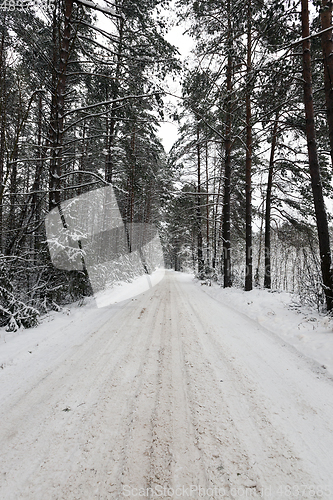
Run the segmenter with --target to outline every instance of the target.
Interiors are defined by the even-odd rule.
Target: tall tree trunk
[[[222,230],[223,252],[223,263],[224,287],[229,287],[232,285],[231,272],[231,246],[230,215],[231,176],[231,151],[232,145],[231,141],[232,97],[231,95],[232,91],[232,30],[231,19],[230,0],[228,0],[227,6],[228,18],[228,48],[227,71],[227,91],[226,114],[225,148],[225,160],[224,183],[223,212]]]
[[[5,254],[10,255],[14,247],[16,240],[18,231],[15,231],[17,223],[16,217],[17,207],[17,165],[18,151],[16,147],[13,157],[11,169],[9,190],[10,194],[8,220],[6,226],[8,230],[5,246]]]
[[[324,72],[324,79],[325,95],[327,114],[327,119],[329,130],[329,137],[332,166],[333,164],[333,49],[332,30],[329,30],[321,35],[321,42],[323,54]],[[332,6],[333,2],[330,0],[322,0],[322,7],[320,13],[322,29],[326,29],[332,26]]]
[[[217,190],[217,195],[213,197],[214,202],[213,203],[213,249],[212,266],[215,270],[217,262],[218,242],[218,213],[220,196],[221,192],[222,180],[222,172],[220,171]],[[214,157],[214,193],[216,193],[216,179],[217,175],[216,161],[216,157]]]
[[[143,222],[147,224],[151,223],[151,217],[152,201],[154,190],[154,183],[152,179],[152,177],[148,182],[148,184],[145,195],[145,204],[143,216]]]
[[[209,209],[209,157],[208,142],[206,139],[205,150],[205,159],[206,181],[206,189],[207,193],[206,202],[206,252],[207,266],[211,267],[210,266],[210,233],[209,228],[210,230]]]
[[[73,6],[73,0],[65,0],[64,23],[64,29],[61,41],[59,59],[57,55],[57,45],[59,26],[58,10],[55,4],[53,15],[53,59],[52,88],[51,119],[51,137],[52,157],[50,167],[50,178],[49,209],[51,210],[60,204],[60,179],[62,171],[62,151],[63,143],[64,111],[67,74],[67,68],[69,57],[71,29],[71,18]]]
[[[6,121],[6,78],[5,55],[5,34],[4,29],[1,36],[0,53],[0,252],[4,251],[3,250],[3,209],[4,173],[5,151],[5,143]]]
[[[250,84],[252,68],[252,9],[251,0],[248,0],[247,39],[247,71],[246,94],[246,257],[245,280],[245,291],[249,291],[252,290],[252,198],[251,172],[252,168],[252,134],[251,111],[251,84]]]
[[[36,265],[38,257],[37,252],[39,248],[41,240],[41,229],[40,225],[41,215],[41,198],[38,193],[40,189],[41,180],[44,167],[44,163],[45,151],[42,147],[42,121],[43,107],[42,96],[40,93],[38,104],[38,118],[37,141],[38,146],[37,153],[36,169],[35,174],[32,190],[31,207],[31,218],[33,222],[36,227],[33,237],[34,237],[33,244],[35,253],[34,254],[34,261]]]
[[[37,146],[38,144],[37,154],[36,169],[34,181],[32,189],[33,194],[32,195],[32,199],[31,204],[32,212],[35,216],[35,222],[38,223],[39,218],[37,213],[36,213],[38,201],[38,194],[37,192],[40,188],[40,180],[42,172],[43,166],[43,162],[42,139],[42,97],[43,96],[39,95],[38,108],[38,118],[37,141]]]
[[[58,63],[59,59],[58,48],[59,17],[58,12],[57,5],[55,2],[53,10],[52,39],[52,48],[53,52],[52,59],[51,98],[50,124],[49,131],[50,157],[49,176],[50,174],[49,183],[49,211],[60,204],[59,178],[57,180],[57,153],[56,149],[57,145],[57,131],[58,127],[57,110],[57,94],[58,72]]]
[[[17,195],[18,191],[17,186],[17,163],[19,151],[19,139],[21,130],[22,116],[24,112],[22,108],[18,107],[16,116],[15,137],[15,142],[10,157],[7,161],[6,169],[9,180],[9,208],[5,224],[7,236],[4,243],[4,252],[7,256],[11,254],[15,244],[17,236],[17,231],[14,230],[19,226],[17,218]]]
[[[264,286],[266,288],[271,288],[271,197],[273,180],[274,164],[274,159],[277,141],[278,115],[277,115],[273,126],[271,148],[269,164],[268,177],[266,197],[265,210],[265,263]]]
[[[134,192],[136,169],[136,132],[134,128],[131,137],[131,165],[130,170],[127,181],[127,189],[128,193],[127,198],[127,208],[126,221],[129,225],[131,231],[131,226],[134,220],[134,200],[135,196]],[[129,242],[131,240],[131,233]]]
[[[116,114],[117,104],[113,103],[111,106],[107,135],[107,153],[105,167],[105,180],[110,183],[112,182],[113,172],[114,167],[113,154],[113,149],[115,136],[116,118]],[[118,91],[119,81],[122,59],[123,44],[124,28],[124,20],[122,17],[119,22],[120,23],[119,30],[119,37],[117,55],[117,61],[116,65],[114,87],[112,93],[112,99],[116,99],[118,96]]]
[[[202,272],[204,268],[203,253],[203,248],[202,225],[201,202],[201,160],[200,141],[200,137],[199,122],[197,122],[197,194],[198,192],[197,201],[197,205],[196,209],[197,215],[197,247],[198,269],[198,273]]]
[[[85,122],[82,129],[82,139],[80,153],[81,153],[80,166],[80,171],[81,171],[78,175],[78,182],[77,195],[81,195],[84,191],[84,187],[82,186],[84,183],[85,175],[83,172],[86,170],[88,154],[88,140],[86,140],[86,134],[87,126]]]
[[[71,24],[71,19],[73,8],[73,0],[64,0],[64,26],[62,35],[61,36],[60,23],[61,8],[55,2],[53,14],[53,26],[52,30],[53,42],[52,94],[51,107],[50,134],[51,158],[49,176],[50,174],[49,187],[49,210],[56,208],[60,208],[61,196],[61,181],[64,131],[65,95],[66,94],[67,72],[70,54]],[[86,295],[92,295],[92,288],[84,259],[82,256],[82,261],[84,280],[82,285],[80,273],[72,276],[73,280],[78,282],[79,287],[84,286],[84,291]],[[61,211],[60,212],[63,226],[67,227],[66,221]],[[82,245],[80,240],[78,240],[78,246],[82,251]],[[58,47],[60,43],[60,54],[58,54]],[[59,35],[61,38],[59,42]]]
[[[303,40],[303,69],[304,91],[304,100],[306,120],[306,133],[311,181],[315,210],[318,235],[322,276],[323,284],[327,307],[328,312],[333,309],[333,292],[332,281],[331,258],[329,231],[326,211],[323,194],[317,150],[314,116],[311,67],[310,39]],[[309,37],[309,17],[308,0],[301,0],[302,11],[301,15],[302,21],[302,38]]]

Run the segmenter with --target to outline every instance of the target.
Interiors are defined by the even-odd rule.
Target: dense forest
[[[23,0],[2,0],[0,16],[0,296],[1,323],[10,330],[36,325],[39,314],[92,294],[87,269],[58,270],[51,261],[44,221],[50,211],[61,210],[62,203],[105,186],[112,185],[124,225],[153,224],[158,228],[166,267],[193,272],[208,283],[216,279],[223,287],[240,286],[249,291],[255,286],[295,292],[306,302],[329,312],[333,309],[333,284],[331,254],[332,228],[328,209],[332,204],[333,115],[333,69],[332,2],[328,0],[244,0],[177,0],[106,0],[97,4],[89,0],[55,0],[36,3]],[[171,12],[176,12],[178,22],[194,40],[194,50],[184,64],[176,47],[166,40]],[[170,121],[179,124],[179,138],[167,155],[159,137],[159,124]],[[167,85],[172,78],[179,83],[179,93],[173,96]]]

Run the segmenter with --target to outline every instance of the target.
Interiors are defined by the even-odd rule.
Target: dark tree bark
[[[219,221],[218,214],[219,204],[221,192],[222,180],[222,172],[220,172],[217,190],[217,194],[214,200],[213,209],[213,247],[212,266],[215,270],[217,263],[218,241],[218,232],[219,234],[218,225]],[[214,194],[216,190],[215,188],[216,168],[214,168]]]
[[[134,207],[135,195],[134,191],[135,187],[136,163],[136,132],[134,128],[131,135],[131,159],[130,157],[131,164],[130,171],[127,180],[127,189],[128,193],[127,197],[126,222],[130,224],[130,231],[132,226],[131,225],[134,221]],[[130,234],[129,242],[132,241]]]
[[[223,263],[224,287],[229,287],[232,285],[231,272],[231,246],[230,215],[230,201],[231,179],[231,149],[232,145],[231,140],[231,122],[232,104],[231,100],[232,84],[232,34],[231,23],[230,0],[228,0],[227,6],[228,16],[228,49],[227,72],[227,91],[226,114],[225,147],[225,160],[224,183],[223,210],[222,235],[223,245]]]
[[[73,0],[65,0],[64,23],[64,28],[61,43],[60,54],[58,58],[58,49],[57,45],[58,41],[59,25],[59,14],[55,3],[53,15],[53,62],[52,85],[51,120],[51,129],[50,133],[51,153],[52,158],[50,164],[50,178],[49,209],[51,210],[60,204],[60,179],[62,171],[62,153],[63,139],[64,117],[65,98],[67,75],[67,67],[69,58],[71,30],[71,18],[73,7]]]
[[[251,0],[248,0],[247,29],[247,71],[246,94],[246,257],[245,280],[245,291],[249,291],[252,290],[252,187],[251,183],[252,157],[252,137],[251,96],[250,83],[252,68],[252,9]]]
[[[13,250],[17,236],[17,232],[15,231],[17,222],[16,219],[17,195],[17,165],[18,151],[16,146],[13,156],[10,177],[9,190],[10,194],[9,201],[9,211],[6,226],[7,230],[7,236],[5,244],[5,254],[10,255]]]
[[[50,177],[49,182],[49,210],[51,210],[60,204],[59,177],[57,170],[57,148],[56,150],[58,130],[57,109],[57,92],[58,72],[57,70],[59,58],[58,49],[58,45],[59,19],[57,6],[55,2],[53,12],[52,39],[52,47],[53,51],[52,62],[51,100],[50,123],[49,135],[50,153],[50,160],[49,173]]]
[[[39,95],[38,108],[38,118],[37,141],[38,148],[37,151],[37,157],[35,175],[32,189],[31,206],[31,217],[33,220],[36,227],[34,234],[34,244],[35,256],[34,254],[35,264],[37,261],[37,251],[39,248],[41,240],[41,229],[40,225],[41,215],[41,199],[38,193],[41,187],[41,181],[44,168],[44,164],[45,150],[42,143],[42,122],[43,106],[42,95]]]
[[[276,148],[277,140],[278,116],[276,116],[275,121],[273,127],[271,148],[269,165],[266,197],[265,210],[265,263],[264,286],[266,288],[271,288],[271,197],[273,180],[274,164],[274,157]]]
[[[327,119],[329,130],[329,137],[332,166],[333,164],[333,49],[332,30],[329,30],[321,35],[321,42],[323,54],[324,72],[324,79],[325,95],[327,114]],[[332,26],[332,6],[333,2],[330,0],[322,0],[322,6],[320,14],[322,29],[326,29]]]
[[[323,194],[320,172],[317,150],[314,116],[313,97],[312,88],[310,40],[308,39],[303,41],[303,69],[304,91],[304,100],[306,120],[306,133],[311,181],[312,190],[314,202],[320,254],[322,277],[327,309],[329,312],[333,307],[333,294],[330,244],[328,223]],[[302,12],[302,38],[309,37],[309,17],[308,0],[301,0]]]
[[[5,52],[5,32],[3,31],[1,36],[0,53],[0,252],[4,251],[3,250],[3,204],[4,178],[5,145],[6,117],[6,87],[5,83],[6,79]]]
[[[111,108],[109,119],[109,123],[107,125],[108,130],[107,133],[107,154],[105,166],[105,180],[110,183],[112,182],[113,172],[114,167],[113,162],[113,150],[115,135],[115,129],[117,120],[116,115],[117,103],[112,103]],[[118,96],[118,89],[120,73],[122,61],[123,44],[124,28],[124,20],[122,17],[119,22],[119,38],[117,54],[117,59],[113,89],[111,97],[112,99],[116,99]]]
[[[209,214],[210,216],[209,207],[209,168],[208,170],[209,157],[208,142],[206,139],[205,148],[205,159],[206,181],[206,190],[207,194],[206,201],[206,255],[207,265],[210,266],[210,258],[211,260],[210,251],[210,221]]]
[[[197,215],[197,247],[198,269],[198,273],[202,272],[204,268],[203,253],[203,246],[202,225],[201,202],[201,159],[200,142],[200,138],[199,121],[197,124],[197,194],[198,192],[197,201],[197,205],[196,209]]]

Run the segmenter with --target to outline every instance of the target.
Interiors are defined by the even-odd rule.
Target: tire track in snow
[[[259,498],[260,490],[250,465],[248,456],[243,448],[237,432],[232,413],[221,389],[219,380],[202,346],[201,335],[207,336],[209,327],[201,323],[198,311],[184,295],[179,287],[178,294],[182,301],[183,318],[182,331],[184,350],[184,361],[186,368],[186,374],[193,425],[196,430],[196,445],[201,453],[207,477],[206,488],[212,488],[224,492],[223,498],[231,499],[236,498],[233,494],[235,488],[239,488],[240,493],[255,498]]]
[[[8,474],[8,480],[17,484],[17,489],[11,498],[38,498],[45,499],[45,493],[36,496],[34,492],[37,486],[44,483],[44,488],[57,489],[67,481],[72,484],[65,488],[64,498],[68,499],[82,475],[85,476],[83,483],[90,490],[88,476],[96,476],[95,463],[101,464],[101,451],[104,446],[105,435],[98,437],[105,428],[105,417],[113,431],[113,438],[120,439],[117,430],[123,427],[122,417],[128,404],[128,397],[133,389],[132,383],[137,366],[141,360],[140,349],[146,350],[153,331],[147,327],[144,341],[141,335],[137,335],[133,325],[137,316],[136,305],[133,311],[123,319],[123,313],[117,314],[114,319],[114,332],[110,339],[110,324],[106,325],[91,337],[88,342],[68,359],[62,359],[62,363],[54,371],[42,376],[42,381],[14,405],[13,419],[7,424],[17,433],[15,439],[11,431],[10,447],[2,446],[3,470],[8,471],[10,466],[11,470]],[[73,406],[74,399],[77,404],[85,403],[78,411],[65,413],[61,411],[66,405]],[[24,449],[29,457],[33,449],[33,460],[23,468],[21,461]],[[20,483],[26,484],[31,491],[28,495],[24,490],[19,495]],[[87,457],[93,456],[88,467],[83,467]],[[86,491],[83,498],[93,498],[90,491]],[[52,471],[52,477],[45,478],[47,472]],[[106,459],[106,465],[110,460],[110,450]],[[16,459],[16,448],[21,451]],[[6,492],[3,498],[10,499]],[[91,452],[96,447],[96,453]],[[116,401],[116,408],[112,407]],[[79,487],[78,494],[82,494]],[[72,448],[67,443],[72,443]]]
[[[174,273],[167,273],[165,279],[156,287],[128,303],[113,315],[110,320],[80,344],[64,351],[46,372],[39,372],[30,380],[21,384],[24,389],[7,399],[1,416],[2,424],[0,435],[4,444],[0,459],[3,472],[7,472],[8,479],[2,482],[0,497],[9,500],[124,500],[124,486],[132,488],[188,488],[194,486],[204,488],[221,488],[224,494],[206,495],[206,500],[234,500],[248,497],[283,500],[288,497],[261,494],[266,487],[288,484],[317,484],[329,476],[327,470],[316,477],[308,462],[303,462],[304,454],[314,460],[320,449],[317,443],[305,451],[300,448],[303,440],[290,438],[288,431],[294,425],[283,416],[288,412],[297,420],[297,412],[303,411],[311,426],[322,410],[325,427],[311,435],[329,441],[331,406],[322,399],[328,392],[307,398],[308,387],[324,387],[306,367],[298,363],[296,357],[289,352],[290,371],[283,375],[280,367],[285,355],[282,348],[248,322],[210,298],[188,280]],[[305,383],[302,390],[288,386],[292,381],[301,381],[303,376]],[[278,359],[264,359],[269,348]],[[331,498],[305,493],[302,498]],[[263,345],[252,346],[260,338]],[[248,354],[252,360],[244,363]],[[31,380],[40,382],[31,386]],[[159,498],[172,498],[166,494]],[[241,336],[236,329],[243,329]]]
[[[183,292],[183,307],[191,311],[187,316],[193,325],[192,330],[194,334],[189,344],[189,350],[193,355],[192,359],[196,361],[206,359],[197,372],[207,372],[207,376],[204,380],[204,387],[209,387],[209,379],[211,380],[210,389],[214,394],[213,384],[220,393],[229,422],[219,439],[225,451],[225,456],[229,462],[229,470],[232,471],[228,479],[233,486],[245,488],[256,486],[256,492],[260,499],[269,486],[277,491],[279,486],[310,485],[319,487],[327,483],[327,474],[322,477],[313,473],[300,457],[294,442],[285,433],[285,428],[271,421],[272,409],[266,402],[264,395],[261,391],[260,380],[251,378],[243,362],[238,362],[228,347],[228,331],[223,319],[224,306],[220,305],[222,311],[218,311],[218,303],[206,300],[201,290],[197,289],[195,294],[187,297]],[[209,425],[222,419],[213,415],[209,416],[215,406],[211,400],[206,421]],[[305,491],[301,498],[330,498],[330,496],[318,496],[309,491]],[[230,433],[232,429],[239,442],[230,447]],[[237,450],[236,459],[228,458],[232,449]],[[221,328],[216,329],[216,317],[220,318]],[[247,343],[248,353],[252,355],[250,345]],[[196,297],[197,304],[190,303]],[[218,380],[224,381],[218,387]],[[236,469],[240,470],[235,478]],[[193,394],[193,400],[199,397]],[[215,315],[215,321],[210,321]],[[243,329],[246,324],[243,319]],[[205,411],[200,411],[201,417]],[[201,308],[196,307],[200,302]],[[291,363],[295,363],[295,356]],[[291,421],[289,426],[294,427]],[[236,468],[231,464],[237,464]],[[263,357],[261,363],[265,362]]]
[[[145,381],[143,388],[137,399],[134,419],[131,428],[131,445],[126,466],[126,476],[122,484],[132,490],[140,488],[145,491],[158,493],[163,488],[171,488],[175,489],[185,485],[189,486],[197,481],[198,477],[204,477],[203,467],[194,444],[194,437],[189,416],[180,354],[181,348],[177,318],[177,303],[170,289],[170,282],[167,281],[157,304],[159,308],[159,316],[156,323],[156,330],[151,350],[145,366]]]
[[[96,410],[96,416],[95,435],[104,430],[107,445],[105,449],[103,459],[103,445],[93,442],[89,451],[89,463],[99,469],[90,468],[90,473],[87,468],[81,473],[81,484],[85,484],[85,490],[80,493],[80,481],[75,476],[75,488],[67,489],[63,499],[76,498],[76,494],[81,494],[80,499],[103,498],[114,498],[115,493],[119,497],[126,472],[127,457],[130,447],[130,431],[136,400],[142,389],[144,365],[151,346],[155,328],[157,309],[149,318],[138,313],[142,305],[136,304],[133,314],[128,320],[125,329],[129,327],[134,329],[133,342],[130,346],[126,345],[128,352],[125,360],[119,361],[116,375],[112,381],[112,389],[108,395],[108,404],[103,408]],[[149,296],[142,295],[141,299],[148,305]],[[104,425],[107,417],[109,425]],[[120,414],[119,407],[124,408]],[[128,382],[123,384],[127,377]],[[112,436],[109,435],[112,428]],[[127,376],[131,373],[131,378]]]

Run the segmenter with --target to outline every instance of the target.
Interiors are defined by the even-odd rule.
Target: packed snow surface
[[[0,391],[1,397],[0,424],[0,500],[100,500],[132,498],[255,499],[333,499],[333,403],[332,326],[328,320],[295,306],[288,295],[256,291],[248,293],[201,285],[188,275],[168,271],[156,286],[133,298],[98,309],[93,301],[46,317],[38,328],[12,333],[1,331],[0,358]]]

